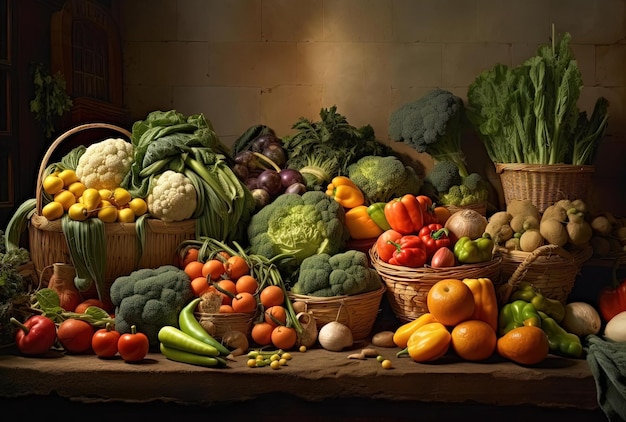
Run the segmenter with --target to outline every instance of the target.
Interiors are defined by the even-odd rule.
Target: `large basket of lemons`
[[[121,127],[104,123],[93,123],[78,126],[62,134],[52,143],[42,159],[36,185],[35,210],[29,220],[28,237],[31,258],[38,275],[46,286],[44,269],[55,263],[66,263],[88,272],[96,279],[101,277],[100,284],[95,283],[82,288],[83,298],[98,298],[106,304],[110,303],[109,287],[117,277],[129,274],[138,268],[152,268],[167,264],[178,265],[176,250],[181,242],[195,237],[196,221],[192,219],[175,222],[167,222],[148,216],[145,198],[131,198],[122,190],[100,191],[100,197],[87,199],[82,197],[86,189],[77,178],[75,172],[56,169],[50,161],[55,152],[64,141],[80,132],[100,133],[109,131],[129,142],[132,134]],[[103,222],[104,230],[99,232],[104,236],[101,242],[79,238],[93,236],[94,232],[86,229],[97,219]],[[72,230],[72,238],[68,240],[68,223],[82,219],[85,229]],[[62,180],[62,188],[56,187],[49,177],[52,173]],[[103,200],[91,211],[85,209],[86,202]],[[115,194],[123,196],[116,205]],[[97,248],[92,245],[107,245],[103,248]],[[73,204],[84,205],[71,208]]]

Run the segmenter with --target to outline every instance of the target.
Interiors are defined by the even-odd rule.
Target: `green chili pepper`
[[[387,221],[384,213],[384,209],[387,202],[377,202],[372,204],[367,207],[367,212],[370,217],[381,229],[385,231],[391,229],[391,227]]]
[[[180,330],[193,337],[203,342],[216,348],[220,355],[226,356],[230,354],[229,350],[206,331],[195,317],[193,313],[201,299],[202,298],[195,298],[184,307],[179,314],[179,326]]]
[[[563,319],[565,315],[565,306],[558,300],[546,297],[544,294],[531,283],[527,282],[520,282],[511,295],[510,301],[521,299],[533,304],[536,310],[544,312],[560,323]]]
[[[164,326],[158,331],[158,340],[167,347],[177,349],[183,351],[200,355],[215,357],[219,355],[219,351],[214,347],[203,342],[173,326]]]
[[[455,256],[459,262],[464,263],[471,264],[490,261],[493,256],[494,243],[491,237],[488,233],[484,233],[482,237],[473,240],[466,236],[459,238],[455,243],[453,251]]]
[[[538,312],[532,304],[523,300],[516,300],[506,304],[500,309],[499,316],[499,331],[500,337],[515,328],[523,326],[536,326],[541,328],[542,324],[542,319]]]
[[[216,357],[212,357],[193,353],[170,347],[160,342],[160,352],[167,358],[174,361],[201,366],[212,367],[220,366],[221,364],[220,360]]]
[[[550,351],[556,354],[577,358],[582,356],[583,352],[582,344],[580,339],[577,335],[568,332],[553,318],[543,312],[538,312],[542,319],[542,328],[548,337]]]

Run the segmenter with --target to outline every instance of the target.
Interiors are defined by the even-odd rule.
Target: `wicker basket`
[[[129,274],[138,268],[154,268],[166,264],[177,265],[176,248],[182,241],[195,238],[195,220],[167,223],[157,219],[147,219],[145,227],[145,248],[140,257],[138,247],[139,243],[135,223],[106,223],[105,228],[107,260],[104,283],[109,287],[117,277]],[[72,263],[71,258],[60,219],[50,221],[41,215],[43,206],[42,180],[49,161],[55,150],[64,140],[77,133],[91,129],[110,130],[129,138],[131,134],[123,128],[104,123],[94,123],[78,126],[64,133],[53,142],[47,151],[40,165],[36,188],[36,209],[28,224],[28,236],[31,259],[39,277],[41,277],[44,269],[55,263]],[[84,298],[97,297],[95,288],[87,292],[82,292]],[[106,303],[110,303],[107,287],[101,299]],[[42,281],[47,285],[47,280]]]
[[[500,257],[495,257],[491,261],[477,264],[464,264],[459,266],[444,268],[437,268],[427,267],[413,268],[393,265],[386,263],[380,259],[375,244],[370,251],[370,258],[373,266],[381,276],[387,287],[387,299],[396,317],[402,322],[409,322],[428,312],[427,303],[428,292],[433,285],[441,280],[451,278],[457,279],[472,278],[490,278],[497,290],[500,279]]]
[[[533,252],[499,250],[498,254],[502,256],[501,273],[501,282],[496,290],[500,302],[505,303],[509,298],[511,293],[520,281],[524,280],[531,283],[549,298],[555,299],[565,304],[568,296],[572,290],[577,276],[584,262],[592,256],[594,250],[590,247],[570,252],[557,245],[542,245]]]
[[[588,165],[564,165],[518,164],[517,163],[503,164],[498,163],[495,170],[500,176],[506,206],[514,199],[530,199],[541,214],[547,207],[562,199],[568,199],[573,200],[578,199],[587,200],[595,167]]]
[[[194,314],[197,320],[201,323],[204,321],[209,321],[214,324],[215,330],[213,337],[221,341],[224,334],[230,331],[239,331],[250,337],[251,332],[257,313],[209,313],[199,312],[195,311]]]
[[[367,338],[370,334],[380,310],[380,306],[383,295],[386,290],[385,286],[381,284],[381,288],[377,290],[357,295],[348,295],[329,297],[319,297],[304,295],[300,295],[288,292],[289,299],[293,302],[303,302],[305,305],[305,312],[310,312],[315,319],[318,330],[324,325],[332,321],[337,321],[345,325],[351,329],[354,340],[361,340]]]

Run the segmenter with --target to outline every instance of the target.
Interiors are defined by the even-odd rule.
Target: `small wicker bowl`
[[[223,336],[230,331],[239,331],[245,334],[249,339],[257,313],[209,313],[199,312],[195,311],[194,314],[196,318],[201,324],[205,321],[209,321],[213,323],[216,331],[211,335],[218,340],[221,341]]]

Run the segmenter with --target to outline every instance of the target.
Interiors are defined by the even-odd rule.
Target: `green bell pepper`
[[[387,202],[377,202],[372,204],[367,207],[367,212],[371,219],[384,231],[391,229],[391,227],[387,221],[384,211],[385,206]]]
[[[482,237],[472,240],[470,237],[464,236],[458,239],[455,243],[453,250],[455,256],[459,262],[471,264],[490,261],[493,256],[494,243],[491,237],[488,233],[484,233]]]
[[[544,312],[554,319],[559,323],[562,321],[565,315],[565,306],[558,300],[546,297],[542,292],[531,283],[527,282],[520,282],[511,295],[510,301],[521,299],[531,303],[535,306],[536,310]]]
[[[541,328],[542,324],[542,320],[540,315],[532,304],[523,300],[515,300],[504,305],[500,310],[498,323],[499,335],[502,336],[515,328],[523,326],[536,326]]]
[[[549,347],[551,352],[556,354],[563,355],[567,357],[580,358],[583,354],[583,347],[580,338],[576,335],[567,331],[553,318],[543,312],[538,312],[542,319],[541,326],[548,337]]]

